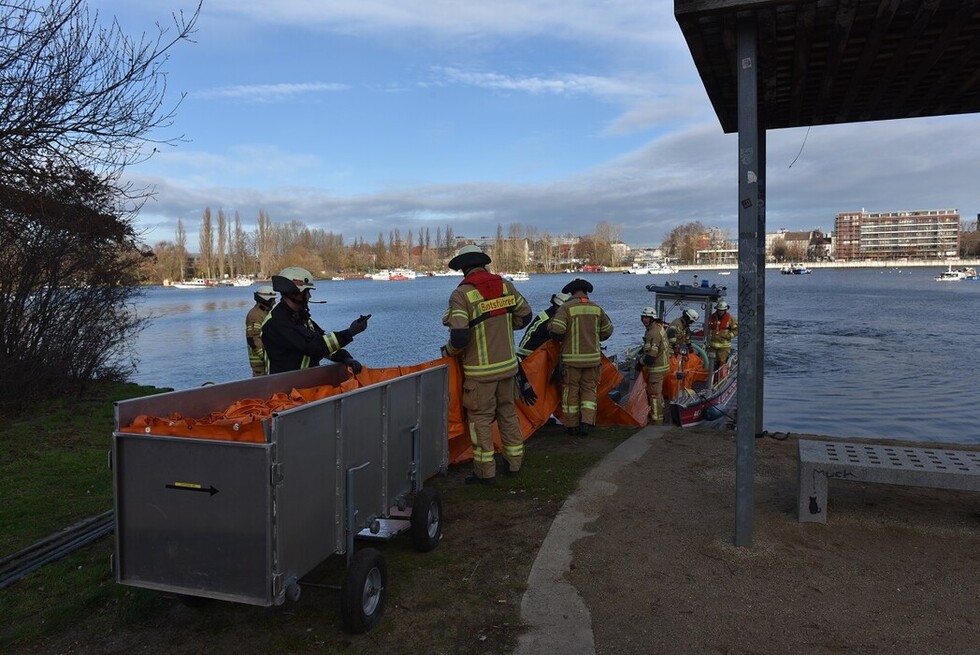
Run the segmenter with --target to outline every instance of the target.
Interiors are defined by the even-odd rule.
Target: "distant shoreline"
[[[973,266],[980,266],[980,258],[960,258],[962,259],[940,261],[932,260],[890,260],[884,261],[870,260],[819,262],[800,262],[810,269],[825,268],[871,268],[875,269],[906,268],[939,268]],[[738,265],[703,265],[671,264],[676,268],[683,271],[716,270],[736,270]],[[765,269],[779,269],[792,262],[769,262],[765,264]]]

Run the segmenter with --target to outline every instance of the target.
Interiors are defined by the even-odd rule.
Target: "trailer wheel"
[[[384,611],[387,592],[387,567],[381,552],[372,548],[366,548],[355,554],[346,573],[341,592],[341,609],[343,626],[346,631],[357,634],[369,631],[380,621]]]
[[[441,501],[436,491],[431,488],[423,488],[416,495],[411,514],[411,534],[414,546],[419,552],[428,552],[434,549],[441,539],[442,528]]]

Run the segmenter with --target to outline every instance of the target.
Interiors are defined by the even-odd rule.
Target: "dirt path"
[[[980,497],[972,493],[836,482],[830,484],[828,524],[799,524],[796,519],[796,440],[757,439],[754,538],[752,548],[734,548],[734,434],[672,430],[654,442],[645,455],[622,470],[617,491],[601,506],[601,517],[586,528],[594,534],[575,543],[570,578],[590,609],[597,653],[973,653],[980,649],[980,620],[976,615],[980,593]]]

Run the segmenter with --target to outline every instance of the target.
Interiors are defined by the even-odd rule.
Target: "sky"
[[[261,209],[276,223],[294,221],[372,243],[397,228],[402,235],[451,226],[456,236],[491,236],[515,223],[555,235],[588,235],[601,220],[618,227],[623,240],[633,246],[657,246],[674,227],[694,220],[737,234],[737,135],[723,135],[674,16],[671,0],[205,0],[192,42],[179,44],[165,64],[169,101],[184,95],[172,126],[154,135],[185,139],[126,171],[125,178],[156,190],[135,221],[147,244],[174,239],[177,221],[182,218],[191,247],[205,207],[240,215],[244,228],[253,229]],[[833,230],[836,212],[956,208],[965,222],[975,220],[980,208],[978,189],[980,114],[769,131],[768,136],[767,230]],[[129,35],[154,34],[155,24],[172,24],[172,12],[193,13],[194,0],[89,0],[103,21],[114,15]]]

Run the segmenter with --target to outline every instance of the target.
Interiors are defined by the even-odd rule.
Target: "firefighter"
[[[261,335],[262,325],[275,303],[275,292],[272,286],[264,285],[259,287],[253,295],[256,303],[249,311],[245,319],[247,352],[253,377],[261,376],[266,374],[265,352],[263,347]]]
[[[538,314],[527,327],[517,350],[518,356],[523,359],[530,355],[531,353],[550,339],[548,325],[559,307],[566,301],[571,298],[570,294],[560,292],[552,295],[550,306]]]
[[[675,352],[678,352],[681,348],[690,346],[690,338],[691,326],[699,319],[699,314],[696,310],[689,308],[684,309],[679,317],[671,322],[667,330],[668,336]]]
[[[315,290],[312,273],[300,267],[288,267],[272,277],[273,289],[280,293],[281,301],[271,312],[262,327],[262,341],[265,347],[267,370],[271,374],[317,366],[325,357],[332,361],[345,364],[356,374],[363,368],[344,348],[358,334],[366,329],[370,315],[363,315],[353,321],[347,329],[328,333],[312,320],[308,307],[311,291]]]
[[[718,369],[726,363],[731,349],[731,340],[737,336],[738,326],[736,319],[728,312],[729,306],[726,300],[720,299],[716,305],[716,311],[709,318],[707,323],[708,337],[707,341],[708,347],[715,356],[714,368]]]
[[[647,390],[650,408],[649,417],[649,424],[660,425],[664,423],[663,380],[669,369],[669,359],[671,348],[666,331],[658,316],[656,309],[648,306],[641,311],[641,321],[646,329],[644,336],[642,352],[638,358],[637,365],[638,370],[645,368],[647,377]]]
[[[449,328],[449,339],[443,350],[445,355],[460,358],[463,377],[462,403],[473,448],[474,470],[465,480],[466,484],[496,485],[496,472],[492,424],[496,421],[503,445],[502,472],[508,477],[514,477],[521,469],[524,452],[523,439],[515,405],[516,388],[515,381],[519,368],[514,346],[514,330],[526,326],[532,317],[531,308],[512,283],[485,270],[492,259],[474,244],[463,247],[447,264],[450,269],[462,271],[465,277],[451,295],[442,323]]]
[[[601,371],[601,359],[600,342],[609,338],[613,332],[613,325],[608,316],[600,306],[589,299],[588,294],[593,291],[593,285],[586,280],[577,278],[566,285],[561,292],[571,294],[571,298],[560,306],[550,323],[549,331],[552,337],[561,341],[560,367],[563,380],[562,391],[562,419],[568,433],[587,435],[590,427],[594,425],[597,406],[597,389]]]

